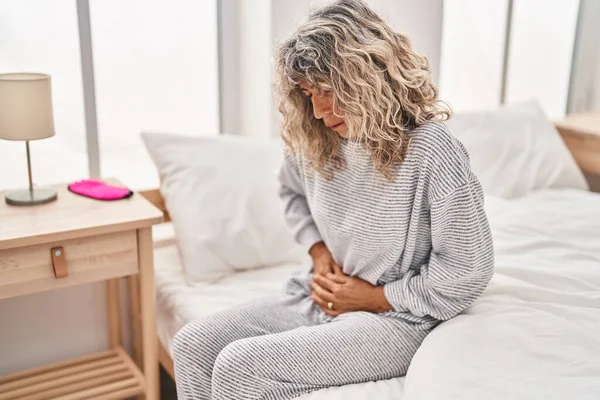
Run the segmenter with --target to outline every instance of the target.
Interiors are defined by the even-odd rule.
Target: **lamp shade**
[[[34,73],[7,73],[0,75],[0,139],[25,141],[48,138],[55,135],[52,101],[51,80],[50,75]]]

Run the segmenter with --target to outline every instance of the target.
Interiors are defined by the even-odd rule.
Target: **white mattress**
[[[304,400],[351,400],[376,399],[380,400],[507,399],[600,399],[600,195],[573,190],[565,191],[543,191],[512,202],[488,197],[486,204],[494,238],[496,254],[496,273],[488,289],[477,303],[465,313],[439,326],[427,338],[415,356],[406,377],[321,390],[299,397]],[[190,288],[185,283],[175,246],[156,249],[155,255],[159,338],[169,352],[174,334],[188,321],[251,299],[281,290],[282,284],[297,266],[287,265],[241,273],[202,288]]]

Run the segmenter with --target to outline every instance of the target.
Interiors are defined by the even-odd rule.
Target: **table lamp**
[[[51,80],[49,75],[36,73],[5,73],[0,75],[0,139],[20,141],[25,141],[26,147],[29,184],[29,188],[5,193],[6,203],[14,205],[32,205],[50,202],[57,198],[57,192],[51,189],[33,188],[29,141],[51,137],[55,135],[52,103]]]

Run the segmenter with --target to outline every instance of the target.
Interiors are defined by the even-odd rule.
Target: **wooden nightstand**
[[[580,113],[567,115],[563,120],[556,122],[556,126],[568,147],[570,148],[577,162],[583,171],[588,174],[600,176],[600,113]]]
[[[152,225],[161,222],[163,213],[137,193],[128,199],[109,202],[93,200],[70,193],[64,185],[56,186],[59,198],[51,203],[35,206],[11,206],[4,202],[4,194],[0,194],[0,299],[98,281],[107,281],[108,336],[111,350],[0,377],[0,400],[17,398],[40,399],[59,397],[63,399],[119,399],[142,395],[148,400],[159,399],[158,368],[152,238]],[[121,346],[121,328],[119,307],[118,278],[127,277],[132,318],[133,361]]]

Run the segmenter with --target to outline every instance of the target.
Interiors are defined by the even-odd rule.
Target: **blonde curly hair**
[[[405,159],[411,129],[431,121],[449,120],[451,112],[438,98],[437,87],[433,84],[428,60],[414,51],[407,36],[394,30],[361,0],[339,0],[329,5],[313,10],[305,23],[301,25],[293,35],[278,47],[275,59],[275,87],[283,120],[280,134],[290,151],[299,151],[324,177],[331,178],[333,171],[343,168],[345,162],[339,154],[342,138],[313,115],[311,100],[299,88],[300,81],[309,84],[317,92],[331,92],[335,109],[341,110],[351,139],[364,145],[370,155],[375,168],[387,178],[393,181],[395,166]]]

